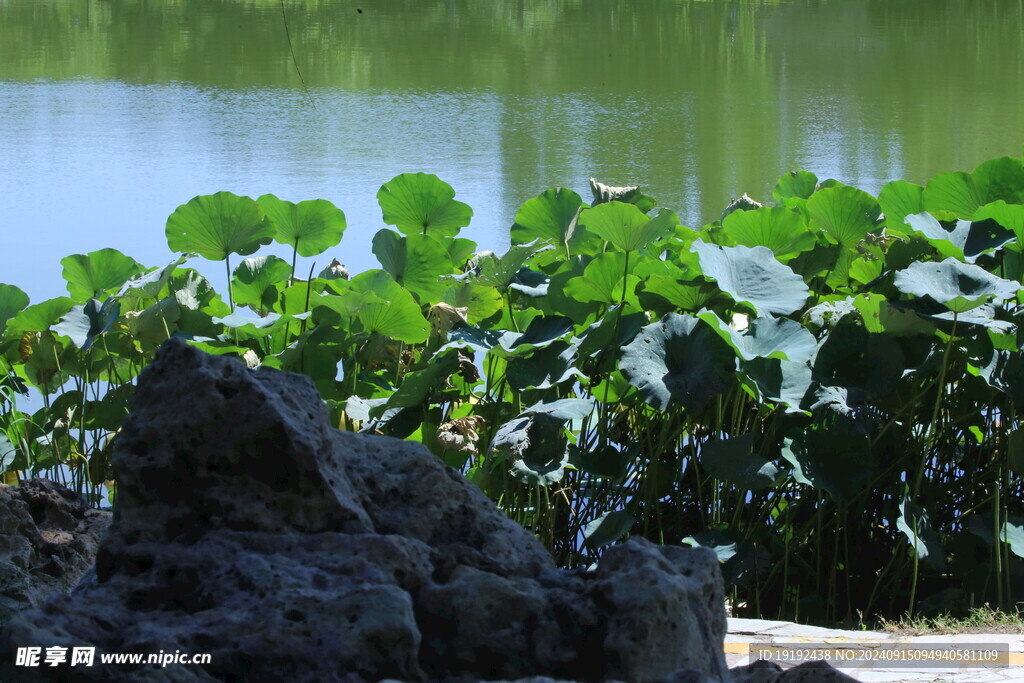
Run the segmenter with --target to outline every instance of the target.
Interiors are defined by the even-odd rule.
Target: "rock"
[[[68,488],[44,479],[32,479],[15,486],[0,485],[0,624],[6,623],[15,612],[40,604],[50,594],[67,592],[93,564],[101,537],[110,523],[111,512],[90,509],[80,497]]]
[[[431,680],[601,680],[714,682],[728,679],[722,647],[726,626],[722,583],[715,555],[705,548],[659,547],[637,538],[609,549],[595,571],[561,571],[534,536],[509,520],[480,491],[418,444],[334,430],[326,409],[309,378],[269,369],[249,370],[238,360],[207,355],[171,338],[140,377],[130,413],[116,442],[113,463],[120,484],[114,519],[96,557],[95,570],[70,594],[14,616],[2,635],[1,661],[12,662],[16,647],[96,647],[94,666],[12,667],[0,671],[0,680],[37,678],[122,681],[292,680],[296,681]],[[209,664],[102,664],[101,653],[161,653],[209,654]]]

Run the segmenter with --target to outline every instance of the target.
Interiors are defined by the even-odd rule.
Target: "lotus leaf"
[[[133,299],[150,298],[157,298],[172,276],[175,270],[187,260],[188,256],[184,254],[165,266],[151,270],[147,273],[138,276],[123,283],[116,295],[119,298]]]
[[[817,339],[800,324],[790,319],[768,317],[753,319],[745,330],[738,330],[723,321],[713,311],[701,311],[697,316],[715,330],[724,341],[731,346],[741,360],[749,360],[758,357],[804,362],[812,359],[817,350]]]
[[[274,285],[287,281],[292,272],[289,264],[276,256],[269,255],[246,258],[235,270],[232,289],[234,301],[239,305],[247,305],[261,312],[274,306],[279,292]]]
[[[379,230],[374,237],[372,249],[386,272],[400,285],[407,289],[422,303],[438,303],[443,297],[450,284],[444,277],[454,271],[446,248],[430,234],[413,234],[402,236],[392,230]]]
[[[740,489],[757,490],[767,488],[773,484],[778,473],[778,467],[753,452],[754,442],[754,434],[746,434],[726,439],[717,439],[706,442],[700,450],[700,466],[713,477],[737,485]]]
[[[275,227],[267,218],[256,201],[248,197],[241,197],[229,192],[219,192],[212,195],[198,196],[176,209],[168,219],[165,230],[168,246],[172,252],[195,252],[210,260],[225,260],[232,254],[248,255],[258,250],[261,245],[270,244],[275,234]]]
[[[657,240],[672,235],[678,222],[677,214],[662,208],[653,220],[634,205],[612,200],[585,210],[580,215],[579,222],[591,232],[625,252],[630,252],[642,249]]]
[[[668,410],[670,406],[680,405],[690,412],[696,412],[704,408],[712,399],[728,390],[733,382],[734,354],[711,327],[690,315],[668,314],[659,321],[643,328],[632,342],[624,347],[619,368],[632,386],[636,387],[644,401],[662,410]]]
[[[74,304],[71,298],[65,297],[59,297],[26,307],[7,320],[7,330],[20,334],[27,332],[41,332],[47,330],[63,316],[69,312]]]
[[[1000,200],[985,205],[978,210],[975,215],[975,220],[982,220],[991,219],[1003,227],[1013,232],[1017,243],[1012,247],[1017,251],[1024,250],[1024,205],[1018,204],[1008,204],[1004,201]]]
[[[330,202],[322,199],[304,201],[297,203],[282,200],[272,194],[265,194],[257,199],[260,207],[276,228],[275,241],[293,247],[298,255],[305,257],[315,256],[338,244],[341,240],[346,228],[346,221],[344,213]]]
[[[517,355],[509,361],[506,371],[509,386],[518,391],[529,389],[547,389],[570,379],[586,377],[577,368],[573,367],[577,352],[577,347],[564,341],[556,341],[545,347],[538,349],[528,356]]]
[[[923,205],[926,210],[932,212],[950,212],[960,219],[971,220],[979,208],[985,203],[982,194],[977,188],[971,175],[963,172],[956,172],[938,175],[931,179],[925,188],[923,195]]]
[[[26,308],[29,304],[29,297],[19,288],[15,286],[6,284],[0,284],[0,335],[2,335],[7,326],[7,322],[19,312]]]
[[[792,475],[796,481],[828,493],[837,500],[845,499],[855,494],[861,487],[861,483],[870,477],[874,469],[867,437],[852,437],[824,431],[807,431],[792,437],[785,437],[781,455],[793,466]]]
[[[617,510],[604,513],[584,526],[583,535],[588,546],[595,548],[606,546],[620,539],[629,533],[636,521],[632,514],[625,510]]]
[[[698,254],[701,268],[705,276],[716,280],[720,289],[740,303],[749,303],[761,314],[786,315],[802,307],[806,301],[809,290],[801,278],[785,265],[777,261],[770,249],[763,247],[723,247],[696,241],[691,248]]]
[[[111,298],[102,303],[96,299],[91,299],[84,304],[72,307],[59,323],[52,327],[55,333],[69,337],[76,346],[84,351],[89,349],[99,336],[108,331],[117,320],[120,314],[120,304],[117,299]]]
[[[807,211],[811,218],[827,233],[843,246],[852,248],[867,236],[879,223],[881,208],[877,200],[861,190],[852,187],[842,186],[819,190],[807,200]]]
[[[579,242],[581,236],[586,237],[584,230],[577,233],[577,221],[580,212],[585,206],[579,195],[571,190],[563,188],[555,188],[546,191],[540,195],[525,202],[517,212],[510,234],[512,244],[530,243],[536,240],[564,245],[567,251],[572,243]]]
[[[939,263],[921,262],[914,263],[895,274],[894,284],[901,292],[920,297],[928,296],[947,307],[951,311],[958,313],[965,312],[990,300],[1000,302],[1015,296],[1020,288],[1020,283],[995,277],[979,266],[966,264],[951,257]]]
[[[902,180],[897,180],[888,183],[883,187],[878,197],[879,204],[884,214],[887,228],[901,233],[905,228],[904,220],[908,216],[924,212],[923,197],[924,187]]]
[[[451,186],[432,174],[422,173],[408,173],[397,176],[382,186],[376,195],[382,211],[384,223],[397,227],[400,232],[406,235],[424,233],[439,237],[455,237],[460,229],[469,225],[473,212],[469,206],[454,199],[455,193]]]
[[[943,256],[974,263],[980,255],[999,249],[1016,237],[1012,231],[1002,227],[995,221],[989,220],[970,221],[958,220],[951,230],[947,230],[945,226],[927,213],[906,216],[906,223],[915,231],[923,235],[936,249]]]
[[[784,405],[786,412],[795,413],[802,412],[801,406],[812,384],[812,370],[809,363],[766,358],[754,358],[740,363],[740,374],[753,385],[759,397]]]
[[[466,309],[467,321],[470,325],[477,325],[499,311],[504,304],[500,294],[496,289],[470,281],[463,281],[459,282],[452,282],[443,295],[442,300],[453,307]]]
[[[626,301],[637,307],[638,302],[634,291],[640,279],[628,273],[623,284],[623,279],[629,257],[622,252],[607,252],[597,257],[586,266],[583,276],[576,277],[568,281],[565,286],[565,294],[582,303],[595,302],[609,305],[622,303],[622,298],[625,294]]]
[[[389,274],[381,270],[369,270],[350,280],[352,291],[375,294],[375,299],[366,301],[358,310],[359,319],[368,333],[379,333],[400,341],[411,343],[421,343],[426,341],[429,335],[430,326],[411,294],[394,281]]]
[[[928,513],[918,505],[912,502],[907,494],[900,506],[900,514],[896,521],[897,528],[907,537],[911,547],[916,553],[919,559],[935,570],[944,570],[946,563],[946,553],[935,531],[931,526]]]
[[[1024,202],[1024,164],[1021,159],[1005,156],[983,162],[970,174],[979,193],[985,203],[1001,201],[1017,204]]]
[[[781,176],[774,187],[772,194],[776,201],[782,203],[789,198],[807,199],[816,191],[818,180],[814,174],[806,171],[794,171]]]
[[[109,289],[122,286],[127,280],[143,271],[143,267],[133,259],[114,249],[108,248],[86,254],[76,254],[62,258],[63,276],[67,283],[67,288],[73,299],[81,301],[98,296]]]
[[[797,211],[782,207],[764,207],[759,209],[729,213],[722,223],[723,229],[735,244],[751,247],[762,246],[769,248],[779,260],[785,261],[814,248],[817,244],[814,235],[810,231],[803,215]]]

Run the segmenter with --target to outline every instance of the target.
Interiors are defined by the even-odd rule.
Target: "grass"
[[[941,615],[934,617],[908,617],[895,621],[880,619],[881,627],[884,632],[910,636],[942,634],[975,633],[1024,633],[1024,614],[1019,612],[1009,613],[986,606],[972,608],[967,617],[955,617],[948,615]]]

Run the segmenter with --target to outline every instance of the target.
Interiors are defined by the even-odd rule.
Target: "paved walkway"
[[[913,681],[923,683],[996,683],[1004,681],[1024,681],[1024,634],[981,634],[937,635],[910,637],[878,632],[847,631],[800,625],[789,622],[730,618],[725,647],[727,662],[732,667],[750,663],[750,647],[771,646],[775,658],[782,667],[787,669],[785,659],[794,660],[793,664],[800,664],[806,654],[826,654],[813,659],[830,659],[832,665],[856,679],[868,683]],[[985,649],[985,645],[997,645],[996,664],[983,664],[976,660],[992,657],[992,649]],[[921,663],[922,656],[931,659],[926,666]],[[894,660],[912,660],[896,666]],[[976,659],[970,663],[962,661],[972,657]]]

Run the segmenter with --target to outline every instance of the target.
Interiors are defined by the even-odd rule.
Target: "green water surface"
[[[400,172],[429,171],[446,179],[477,213],[466,235],[488,248],[503,249],[516,207],[545,188],[562,184],[588,196],[587,176],[616,184],[637,183],[693,226],[715,219],[728,200],[746,191],[763,201],[779,174],[801,167],[876,192],[892,178],[916,181],[1024,150],[1024,0],[510,0],[284,0],[287,34],[279,0],[0,0],[0,257],[0,281],[20,285],[35,300],[64,293],[58,261],[63,255],[114,246],[152,267],[170,260],[162,231],[167,214],[193,196],[223,189],[253,196],[271,191],[288,200],[327,197],[347,213],[350,228],[338,251],[321,256],[318,271],[334,255],[358,271],[375,266],[368,239],[382,224],[374,196],[381,184]],[[217,263],[207,272],[223,278]]]

